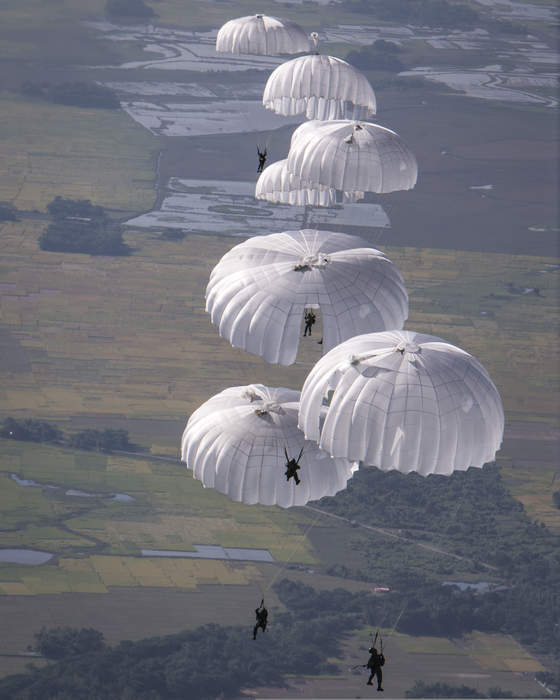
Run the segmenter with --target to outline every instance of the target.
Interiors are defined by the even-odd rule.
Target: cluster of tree
[[[0,426],[0,438],[43,443],[61,443],[63,440],[63,432],[56,426],[42,420],[30,419],[17,420],[11,417],[5,418]]]
[[[103,207],[97,205],[93,205],[90,200],[78,200],[68,199],[58,196],[47,205],[47,210],[50,216],[54,219],[59,219],[78,218],[88,220],[106,221],[108,217]]]
[[[373,70],[377,71],[398,72],[403,71],[405,67],[397,55],[404,50],[393,42],[382,40],[377,40],[372,44],[349,52],[346,57],[346,60],[357,68],[364,71]]]
[[[505,585],[484,594],[441,585],[436,575],[422,577],[407,571],[390,570],[387,583],[407,597],[407,607],[398,628],[414,634],[459,635],[474,629],[512,634],[523,643],[549,653],[560,654],[560,582],[560,538],[528,518],[521,504],[512,497],[503,485],[498,468],[488,468],[456,473],[450,477],[432,476],[426,479],[415,474],[385,473],[375,469],[361,468],[349,483],[347,490],[320,503],[322,508],[359,522],[370,523],[374,513],[376,524],[399,529],[406,535],[427,540],[443,548],[496,566]],[[379,575],[376,545],[367,543],[358,545],[364,564],[360,577],[378,581]],[[332,573],[353,575],[352,571],[331,571]],[[392,548],[403,546],[395,543]]]
[[[41,249],[50,251],[78,253],[88,253],[94,255],[126,255],[130,254],[130,248],[124,243],[122,226],[111,221],[103,208],[92,204],[89,200],[77,200],[65,199],[59,196],[46,207],[52,218],[51,222],[39,237],[39,244]]]
[[[22,94],[32,97],[37,97],[53,103],[90,108],[120,109],[120,102],[115,92],[109,88],[90,81],[73,82],[54,84],[46,82],[40,82],[25,81],[21,87]]]
[[[18,220],[16,207],[11,204],[6,204],[0,203],[0,221],[16,221]]]
[[[474,688],[463,685],[459,686],[441,682],[431,683],[426,683],[422,681],[416,681],[413,687],[404,693],[406,698],[513,698],[517,697],[511,691],[507,691],[497,687],[493,687],[488,690],[486,694],[479,692]]]
[[[0,425],[0,438],[46,443],[64,444],[78,449],[111,452],[111,451],[134,450],[135,446],[129,442],[128,430],[120,429],[106,429],[102,430],[90,429],[84,429],[66,437],[59,427],[42,420],[32,419],[18,420],[7,416]]]
[[[47,659],[57,660],[91,652],[103,651],[106,647],[103,634],[92,628],[84,628],[78,629],[67,627],[48,628],[43,627],[35,636],[35,649]]]
[[[105,7],[105,11],[108,16],[115,18],[125,17],[142,18],[146,19],[155,17],[156,15],[155,11],[142,0],[107,0]]]
[[[347,0],[344,7],[351,11],[369,14],[373,14],[376,18],[391,22],[397,22],[417,26],[424,26],[438,28],[471,29],[482,27],[506,33],[527,33],[527,28],[507,21],[490,19],[483,16],[467,3],[449,2],[445,0]]]

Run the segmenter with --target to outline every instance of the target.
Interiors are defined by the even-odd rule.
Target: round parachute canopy
[[[297,426],[299,392],[285,388],[270,388],[259,384],[229,388],[211,398],[192,414],[183,433],[181,449],[182,459],[193,472],[194,477],[205,485],[227,495],[230,499],[248,504],[277,505],[286,508],[333,495],[344,488],[357,466],[344,459],[333,459],[314,443],[307,440]],[[288,454],[288,458],[298,460],[300,467],[298,471],[299,486],[292,477],[288,482],[285,473]]]
[[[365,120],[376,113],[376,101],[373,89],[367,79],[360,71],[341,59],[326,55],[313,54],[296,58],[283,63],[274,70],[266,83],[263,95],[263,106],[281,115],[292,115],[304,113],[308,119],[328,120],[343,119]]]
[[[410,331],[390,331],[356,336],[334,348],[315,365],[306,379],[301,393],[299,423],[307,438],[314,440],[332,455],[358,461],[387,471],[394,469],[405,473],[413,471],[423,474],[449,474],[456,470],[479,467],[494,460],[503,438],[504,416],[500,396],[483,366],[471,355],[439,338]],[[323,413],[325,401],[328,405],[326,418]]]
[[[299,177],[288,172],[286,165],[286,158],[271,164],[264,169],[256,183],[254,198],[271,202],[300,206],[332,207],[340,204],[353,203],[358,201],[364,197],[364,192],[341,193],[329,187],[302,182]]]
[[[212,272],[206,291],[206,308],[222,336],[234,346],[263,357],[267,362],[288,365],[296,361],[305,308],[321,308],[323,339],[322,348],[325,353],[342,341],[360,333],[391,328],[402,328],[408,314],[408,295],[400,272],[391,261],[361,238],[340,233],[307,229],[254,237],[236,246],[223,256]]]
[[[310,38],[299,25],[291,21],[261,14],[256,14],[231,20],[225,23],[218,32],[216,42],[216,51],[225,53],[271,55],[300,53],[310,51]]]
[[[287,161],[287,169],[305,181],[344,191],[366,191],[385,193],[413,188],[417,180],[417,163],[414,155],[398,134],[384,127],[367,122],[357,122],[349,120],[333,120],[329,121],[311,121],[298,127],[293,134]]]

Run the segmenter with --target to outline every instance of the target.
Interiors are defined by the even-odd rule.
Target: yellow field
[[[0,152],[4,165],[0,174],[0,201],[12,202],[20,210],[42,210],[57,195],[74,199],[89,199],[96,204],[121,212],[140,212],[150,209],[155,200],[154,177],[154,165],[159,145],[159,139],[137,124],[121,110],[91,109],[52,104],[10,93],[0,93]]]
[[[450,639],[437,637],[409,636],[394,632],[391,636],[392,642],[398,644],[401,649],[407,653],[430,654],[458,654],[458,648]],[[391,632],[387,630],[383,632],[386,636]]]
[[[466,637],[467,645],[470,655],[484,668],[492,670],[504,670],[518,672],[531,672],[544,671],[545,669],[539,661],[525,650],[509,635],[487,634],[479,632],[475,632]]]
[[[553,528],[560,532],[560,510],[553,504],[552,493],[560,489],[560,475],[557,462],[544,463],[537,461],[527,465],[521,460],[515,460],[515,464],[512,463],[516,455],[512,455],[512,460],[508,460],[502,467],[501,472],[506,482],[514,492],[516,497],[521,501],[530,517],[546,523],[548,527]]]
[[[47,566],[42,568],[35,573],[31,571],[22,575],[20,581],[0,582],[0,592],[9,595],[30,595],[50,593],[107,593],[110,587],[161,587],[195,591],[199,585],[247,585],[251,583],[262,583],[262,575],[254,565],[238,563],[234,566],[217,560],[164,558],[160,557],[146,558],[95,555],[86,559],[61,558],[57,567]]]

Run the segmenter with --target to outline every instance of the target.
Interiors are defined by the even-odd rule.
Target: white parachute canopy
[[[357,466],[344,459],[333,459],[313,442],[307,441],[297,426],[299,392],[285,388],[271,388],[258,384],[229,388],[209,399],[190,416],[182,437],[181,451],[182,459],[193,472],[194,477],[209,487],[227,495],[230,499],[248,504],[277,505],[284,507],[303,505],[309,501],[332,495],[345,488]],[[299,459],[299,485],[292,479],[286,480],[286,452],[290,459]]]
[[[302,321],[306,307],[321,308],[324,353],[344,340],[360,333],[402,327],[408,315],[408,295],[400,272],[390,260],[359,237],[335,232],[306,229],[254,237],[236,246],[224,255],[212,271],[206,292],[206,308],[222,336],[234,346],[263,357],[267,362],[288,365],[295,362],[300,341]]]
[[[255,188],[255,198],[272,202],[300,206],[313,206],[332,207],[338,204],[352,203],[364,198],[364,192],[338,193],[335,189],[303,182],[300,178],[289,172],[286,167],[286,159],[275,162],[266,167],[260,175]]]
[[[410,331],[390,331],[356,336],[334,348],[315,365],[306,379],[301,393],[299,423],[307,438],[314,440],[333,456],[344,457],[388,471],[394,469],[405,473],[415,471],[421,474],[449,474],[455,470],[466,470],[469,466],[480,467],[494,459],[503,439],[504,417],[500,396],[483,366],[471,355],[439,338]],[[323,413],[325,401],[328,405],[326,418]]]
[[[365,76],[357,69],[342,59],[326,55],[312,54],[287,61],[276,68],[269,77],[263,93],[263,106],[281,115],[292,115],[304,113],[308,119],[330,120],[337,119],[356,119],[366,120],[376,113],[376,101],[373,89]]]
[[[344,191],[366,191],[385,193],[413,188],[417,180],[417,164],[415,156],[398,134],[391,130],[373,123],[347,120],[318,121],[314,120],[303,124],[294,131],[287,161],[287,170],[305,181]]]
[[[302,53],[310,50],[310,38],[300,26],[291,21],[260,14],[229,20],[218,31],[216,42],[216,51],[225,53],[269,55]]]

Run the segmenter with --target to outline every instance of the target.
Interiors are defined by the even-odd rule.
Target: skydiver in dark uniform
[[[384,652],[378,653],[376,648],[373,646],[369,649],[370,657],[366,665],[366,667],[370,669],[370,676],[367,682],[368,685],[372,685],[372,680],[376,675],[377,679],[377,691],[383,691],[382,684],[382,667],[385,662]]]
[[[266,146],[263,151],[260,150],[258,146],[257,145],[257,150],[259,162],[257,170],[257,173],[262,173],[267,159],[267,151]]]
[[[316,321],[316,317],[312,309],[307,309],[305,313],[305,322],[304,337],[307,336],[309,330],[310,337],[312,334],[312,327]]]
[[[288,455],[287,450],[285,448],[286,462],[286,469],[285,473],[286,479],[288,482],[290,478],[294,478],[296,485],[299,485],[301,481],[296,471],[300,469],[299,461],[303,453],[303,448],[302,448],[298,457],[297,460],[293,458],[290,459]]]
[[[264,633],[266,630],[268,614],[267,608],[264,605],[264,598],[263,598],[259,607],[255,609],[256,621],[253,632],[253,639],[256,640],[257,632],[260,627]]]

